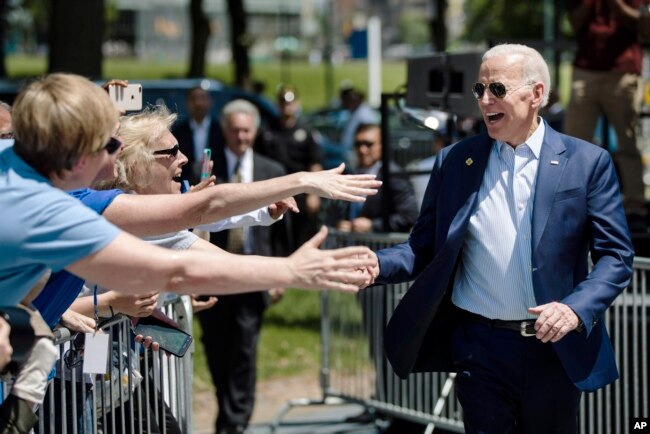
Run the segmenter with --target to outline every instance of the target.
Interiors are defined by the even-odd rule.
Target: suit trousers
[[[262,294],[258,292],[219,297],[219,302],[212,308],[198,314],[202,329],[202,338],[210,371],[215,385],[218,404],[217,431],[247,426],[253,411],[255,396],[256,374],[256,352],[263,315],[266,305]]]
[[[512,330],[493,327],[488,324],[467,319],[460,324],[453,337],[452,348],[453,361],[457,371],[456,384],[458,398],[463,410],[466,434],[575,434],[577,427],[577,412],[581,393],[567,376],[550,343],[543,343],[535,337],[525,337]]]

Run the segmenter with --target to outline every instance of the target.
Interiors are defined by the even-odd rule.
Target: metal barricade
[[[374,411],[424,424],[429,434],[437,427],[453,432],[463,432],[462,413],[453,388],[454,374],[424,373],[412,374],[404,381],[395,375],[383,352],[383,329],[410,283],[370,287],[356,295],[331,291],[322,293],[321,344],[321,383],[323,398],[318,401],[296,400],[289,402],[276,417],[275,426],[293,405],[359,403]],[[625,292],[618,297],[604,318],[611,336],[621,377],[613,384],[596,392],[583,394],[579,414],[579,433],[584,434],[628,434],[629,420],[634,417],[647,417],[650,406],[648,394],[649,379],[648,342],[650,303],[648,280],[650,269],[650,259],[636,258],[632,282]],[[332,230],[326,244],[329,249],[351,245],[365,245],[376,250],[405,241],[406,234],[343,234]]]
[[[76,335],[64,328],[55,330],[55,342],[59,347],[60,357],[54,368],[55,375],[50,380],[44,403],[37,411],[40,420],[34,430],[37,434],[66,433],[127,433],[152,432],[152,426],[157,425],[161,433],[166,433],[168,424],[164,421],[173,417],[182,432],[193,433],[192,414],[192,395],[193,347],[181,358],[165,355],[163,351],[154,352],[133,341],[130,318],[118,314],[102,325],[102,330],[110,335],[110,360],[106,375],[94,375],[82,374],[82,356],[73,342]],[[174,295],[165,301],[163,309],[168,316],[177,322],[182,330],[192,334],[191,305],[180,297]]]

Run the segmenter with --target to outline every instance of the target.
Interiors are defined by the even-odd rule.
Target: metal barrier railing
[[[394,309],[409,286],[405,284],[377,286],[365,290],[356,295],[337,292],[322,292],[321,338],[322,342],[321,383],[323,398],[319,401],[294,400],[286,405],[277,416],[274,426],[278,425],[286,412],[295,405],[354,402],[361,404],[374,411],[424,424],[426,433],[430,433],[437,427],[453,432],[463,432],[462,411],[453,390],[454,375],[442,373],[416,373],[403,380],[395,375],[383,352],[383,330]],[[630,286],[616,300],[604,317],[611,336],[621,377],[613,384],[597,392],[583,394],[579,414],[579,433],[584,434],[628,434],[629,420],[634,417],[647,417],[650,408],[649,393],[648,341],[650,306],[650,293],[648,289],[648,277],[650,270],[650,259],[636,258],[634,264],[634,274]],[[365,245],[376,250],[405,241],[407,234],[343,234],[332,230],[326,244],[328,248],[356,245]]]
[[[128,433],[151,432],[155,425],[161,433],[174,432],[193,432],[192,415],[192,391],[193,347],[181,358],[165,355],[162,351],[154,352],[133,341],[130,318],[118,314],[104,324],[102,330],[110,335],[111,349],[109,367],[105,375],[94,375],[82,374],[82,365],[73,344],[74,335],[64,328],[55,330],[55,344],[59,346],[60,357],[55,366],[56,375],[50,380],[44,403],[37,411],[40,420],[34,430],[37,434],[70,433]],[[163,309],[168,316],[176,321],[185,332],[192,334],[191,307],[181,297],[176,296],[166,299]]]

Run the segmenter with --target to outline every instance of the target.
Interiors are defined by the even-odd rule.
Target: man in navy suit
[[[605,311],[629,283],[633,253],[614,167],[607,152],[590,143],[555,132],[537,115],[548,99],[550,84],[548,67],[538,52],[523,45],[499,45],[485,53],[473,90],[488,133],[468,138],[442,150],[434,165],[418,220],[407,242],[376,253],[380,264],[371,271],[378,283],[414,282],[397,307],[387,327],[385,337],[386,354],[398,376],[420,371],[455,371],[458,398],[463,408],[466,433],[575,433],[581,391],[593,391],[618,379],[612,347],[602,320]],[[590,253],[593,269],[587,268]]]
[[[178,140],[181,152],[188,157],[188,163],[183,168],[182,178],[188,180],[192,186],[200,182],[203,154],[204,149],[211,149],[213,155],[223,151],[224,139],[220,123],[210,115],[213,103],[209,91],[198,86],[189,90],[186,98],[187,118],[173,126],[172,132]]]

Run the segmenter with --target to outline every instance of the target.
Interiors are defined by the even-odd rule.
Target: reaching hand
[[[85,315],[79,313],[68,308],[63,314],[60,320],[60,324],[70,330],[76,332],[87,333],[95,331],[96,324],[95,320]]]
[[[212,175],[210,177],[202,181],[195,185],[190,187],[190,192],[197,192],[202,190],[208,187],[214,186],[216,181],[216,176]]]
[[[113,291],[108,291],[109,303],[115,313],[122,313],[134,317],[143,317],[151,315],[156,306],[158,296],[158,292],[152,292],[147,294],[137,295],[126,294]]]
[[[539,316],[535,324],[536,337],[545,343],[550,341],[554,343],[557,342],[570,332],[576,329],[579,325],[580,321],[577,315],[568,305],[557,302],[553,302],[527,309],[531,313]]]
[[[333,169],[315,172],[305,172],[304,176],[309,187],[307,193],[311,193],[326,198],[344,200],[354,202],[361,202],[365,201],[366,196],[377,194],[377,188],[381,187],[382,182],[375,179],[375,175],[342,175],[346,164],[342,163],[341,165]]]
[[[354,283],[360,281],[359,269],[376,267],[376,257],[372,251],[366,247],[359,246],[330,250],[319,250],[320,246],[327,237],[327,229],[324,225],[317,234],[305,243],[289,257],[290,261],[290,267],[295,276],[294,283],[298,287],[310,289],[332,289],[346,291],[357,291],[360,286]]]
[[[213,296],[208,297],[206,300],[199,300],[198,297],[200,296],[192,295],[191,300],[192,309],[193,313],[197,313],[208,309],[214,306],[218,301],[217,297]]]
[[[289,197],[268,206],[269,213],[272,218],[276,220],[289,211],[296,213],[300,212],[296,202],[293,197]]]

